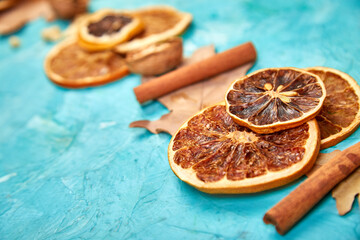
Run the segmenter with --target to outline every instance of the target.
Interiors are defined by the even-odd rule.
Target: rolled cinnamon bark
[[[254,46],[251,42],[248,42],[218,54],[199,62],[189,65],[183,67],[168,73],[145,83],[133,89],[134,90],[137,100],[141,103],[160,97],[166,94],[183,87],[210,77],[229,70],[244,64],[256,60],[256,50]]]
[[[358,167],[360,166],[360,142],[344,150],[338,154],[328,162],[322,166],[286,197],[277,204],[266,213],[263,219],[266,224],[274,224],[279,234],[283,235],[294,225],[317,203],[336,185],[345,178]]]

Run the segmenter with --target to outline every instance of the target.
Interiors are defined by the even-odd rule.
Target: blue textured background
[[[167,157],[167,146],[171,136],[164,134],[154,135],[143,129],[128,129],[129,122],[141,119],[157,119],[167,111],[160,103],[154,102],[142,107],[136,101],[132,89],[140,83],[139,75],[131,75],[119,81],[102,87],[80,90],[66,90],[53,85],[46,77],[43,70],[43,60],[53,44],[44,43],[39,36],[43,28],[56,24],[66,27],[68,22],[60,21],[50,24],[39,18],[15,34],[23,40],[19,49],[10,49],[7,36],[0,37],[0,239],[85,239],[90,238],[105,239],[360,239],[360,222],[359,207],[356,202],[353,210],[344,217],[338,216],[334,199],[329,195],[284,237],[278,236],[273,227],[262,223],[263,214],[299,184],[304,178],[283,188],[253,195],[214,196],[202,193],[180,181],[169,168]],[[305,67],[317,65],[333,67],[346,72],[360,81],[360,21],[360,1],[318,1],[194,1],[154,1],[144,4],[142,0],[122,1],[91,1],[91,11],[105,7],[124,8],[134,8],[146,5],[166,3],[193,14],[194,18],[193,24],[184,36],[185,52],[187,56],[198,47],[214,43],[219,52],[249,40],[254,42],[258,51],[258,59],[251,71],[262,68],[286,66]],[[355,134],[332,149],[343,149],[359,141],[360,135],[359,129]]]

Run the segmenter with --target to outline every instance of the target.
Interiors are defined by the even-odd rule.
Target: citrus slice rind
[[[168,149],[168,156],[171,169],[181,180],[204,192],[211,193],[248,193],[262,191],[283,185],[294,180],[310,170],[314,163],[319,150],[320,140],[320,134],[316,120],[311,120],[297,127],[272,134],[258,134],[246,128],[235,123],[226,111],[224,102],[207,108],[196,114],[183,124],[171,140]]]
[[[79,34],[79,44],[86,49],[91,50],[103,50],[111,48],[115,46],[120,43],[127,41],[136,35],[140,33],[143,29],[143,25],[141,21],[138,17],[134,16],[131,11],[123,11],[107,9],[104,9],[90,15],[83,20],[79,25],[78,36]]]
[[[128,68],[121,57],[110,51],[95,52],[91,53],[84,50],[79,46],[76,39],[71,38],[58,44],[50,51],[45,60],[44,67],[46,75],[56,84],[64,87],[73,88],[81,88],[102,85],[116,80],[127,75],[129,72]]]
[[[305,70],[317,75],[318,75],[325,85],[326,91],[326,97],[321,112],[315,117],[319,125],[321,136],[321,149],[327,148],[335,145],[351,135],[360,125],[360,87],[356,81],[352,77],[345,73],[335,69],[324,67],[312,67],[310,68],[306,68]]]
[[[140,34],[130,41],[122,43],[116,46],[115,50],[121,53],[125,53],[134,50],[138,49],[157,42],[166,40],[172,37],[179,35],[184,32],[191,22],[192,20],[192,15],[188,13],[184,12],[180,12],[173,8],[168,6],[155,6],[151,7],[148,7],[134,11],[133,14],[137,17],[143,22],[144,26],[144,31]]]
[[[229,88],[225,96],[225,100],[227,111],[234,120],[240,125],[245,126],[258,133],[270,133],[295,127],[315,117],[320,111],[324,101],[326,93],[324,85],[318,76],[300,69],[287,67],[289,68],[270,68],[260,70],[234,81]]]

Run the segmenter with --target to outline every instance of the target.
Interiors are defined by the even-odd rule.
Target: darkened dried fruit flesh
[[[294,128],[271,134],[259,134],[255,133],[250,130],[235,123],[226,111],[225,105],[217,105],[207,109],[202,113],[195,116],[189,121],[187,126],[179,131],[174,138],[172,149],[175,153],[174,158],[175,163],[185,169],[192,168],[196,173],[198,178],[205,182],[212,182],[221,180],[225,177],[229,180],[241,180],[247,178],[251,178],[263,175],[270,171],[278,171],[289,167],[302,160],[305,152],[304,145],[309,136],[307,123]]]
[[[339,76],[330,72],[327,72],[312,70],[309,71],[319,76],[322,80],[324,82],[327,94],[321,111],[316,118],[318,122],[321,134],[321,138],[323,139],[340,132],[342,128],[346,128],[352,123],[358,112],[360,108],[358,101],[359,101],[358,97],[353,88],[349,84],[348,82]]]
[[[318,107],[321,98],[324,94],[321,86],[315,76],[290,69],[269,69],[253,75],[243,80],[236,82],[226,96],[229,106],[230,113],[243,120],[245,120],[252,124],[261,126],[281,122],[290,121],[294,119],[302,117],[306,113]]]
[[[88,26],[88,30],[89,34],[99,37],[103,36],[104,35],[108,35],[119,32],[121,29],[132,21],[132,18],[127,16],[119,15],[109,15],[104,17],[99,21],[91,23]]]

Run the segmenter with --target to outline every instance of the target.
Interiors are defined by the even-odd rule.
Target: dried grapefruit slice
[[[119,45],[115,48],[117,52],[124,53],[133,50],[138,49],[151,44],[161,41],[167,40],[168,38],[176,36],[182,33],[188,26],[192,20],[192,15],[184,12],[180,12],[175,9],[171,7],[165,6],[155,6],[153,7],[149,7],[135,11],[134,10],[134,15],[140,18],[144,25],[144,30],[141,34],[137,35],[134,39],[128,42],[123,43]]]
[[[104,9],[90,15],[83,20],[79,25],[79,44],[86,49],[91,50],[103,50],[111,48],[116,45],[120,43],[124,42],[128,40],[143,30],[143,25],[140,19],[128,11],[119,11],[107,9]]]
[[[315,117],[319,125],[321,136],[321,149],[323,149],[335,145],[349,136],[360,126],[360,87],[354,79],[347,74],[335,69],[324,67],[313,67],[305,69],[305,70],[317,75],[321,78],[325,85],[326,91],[326,97],[321,112]]]
[[[118,79],[128,74],[129,71],[122,58],[116,54],[110,51],[93,52],[91,53],[84,50],[78,45],[76,39],[70,39],[55,46],[46,57],[44,66],[47,76],[55,83],[61,86],[73,88],[78,88],[101,85]]]
[[[278,131],[295,127],[315,117],[320,111],[326,95],[325,86],[318,76],[297,68],[270,68],[257,71],[233,82],[226,94],[225,98],[227,111],[234,120],[240,125],[245,126],[258,133],[272,133]]]
[[[320,135],[317,123],[314,119],[294,128],[270,134],[258,134],[245,127],[236,124],[227,112],[224,103],[207,108],[196,114],[183,124],[173,137],[168,148],[168,156],[170,165],[175,174],[182,180],[202,191],[209,193],[245,193],[256,192],[280,186],[290,182],[307,172],[313,165],[319,150],[320,142]]]

